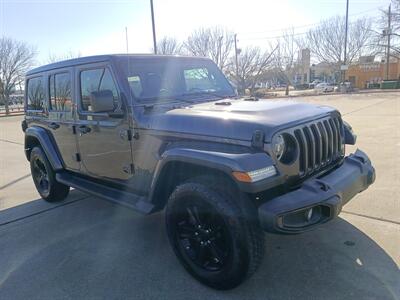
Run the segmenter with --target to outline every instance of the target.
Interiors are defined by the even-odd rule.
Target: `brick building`
[[[346,79],[352,83],[354,87],[359,88],[368,88],[369,84],[380,83],[386,79],[386,62],[377,62],[373,60],[366,60],[360,59],[360,61],[349,66],[349,68],[346,72]],[[389,80],[400,80],[400,60],[396,59],[392,59],[389,65]]]

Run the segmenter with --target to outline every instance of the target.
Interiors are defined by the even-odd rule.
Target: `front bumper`
[[[299,189],[285,194],[264,203],[258,209],[258,214],[261,227],[267,232],[293,234],[303,232],[314,228],[321,224],[329,221],[338,216],[343,206],[358,193],[363,191],[375,181],[375,171],[368,157],[364,152],[358,150],[354,153],[345,158],[343,164],[338,168],[320,178],[312,178],[304,182]]]

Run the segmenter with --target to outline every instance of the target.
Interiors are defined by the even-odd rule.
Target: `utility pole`
[[[349,0],[347,0],[346,3],[346,13],[345,30],[345,36],[344,53],[344,64],[346,67],[347,61],[347,48],[348,30],[348,18],[349,4]],[[343,75],[342,82],[346,81],[345,80],[345,75],[346,71],[344,68],[343,72],[342,77]]]
[[[128,42],[128,34],[127,27],[125,27],[125,31],[126,41],[126,49],[127,55],[129,53]]]
[[[155,24],[154,15],[153,0],[150,0],[151,10],[152,25],[153,39],[154,54],[157,54],[157,50],[156,35]]]
[[[388,20],[387,37],[388,37],[387,54],[386,65],[387,63],[386,70],[386,80],[389,80],[389,76],[390,60],[390,51],[391,33],[391,4],[389,5],[388,14]]]
[[[239,79],[239,75],[238,60],[238,56],[237,39],[237,35],[235,32],[234,36],[234,40],[235,54],[235,59],[236,71],[236,75],[238,81]]]

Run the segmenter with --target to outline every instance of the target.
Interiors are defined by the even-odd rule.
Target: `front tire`
[[[170,197],[166,212],[166,223],[169,240],[176,255],[181,263],[190,274],[202,283],[213,288],[222,290],[231,289],[237,286],[253,274],[261,262],[264,254],[264,235],[257,222],[250,219],[235,197],[241,198],[225,185],[224,191],[198,181],[190,181],[178,186]]]
[[[41,197],[45,200],[49,202],[55,202],[64,200],[68,195],[70,187],[60,183],[56,181],[55,173],[43,150],[39,147],[34,147],[30,154],[30,164],[32,177],[37,190]]]

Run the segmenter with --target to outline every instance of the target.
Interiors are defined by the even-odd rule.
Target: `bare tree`
[[[9,112],[9,97],[16,86],[21,84],[24,79],[24,75],[33,65],[36,53],[34,49],[26,44],[7,37],[2,37],[0,40],[0,98],[5,104],[5,110],[7,115]]]
[[[289,85],[292,85],[294,76],[296,74],[297,70],[298,55],[301,48],[302,40],[297,40],[293,29],[284,32],[282,36],[276,41],[277,46],[276,55],[274,55],[274,63],[275,71],[280,72],[280,77],[284,79],[287,87],[286,90],[286,94],[289,95]]]
[[[77,53],[71,50],[63,54],[57,55],[56,55],[53,53],[49,53],[47,60],[43,63],[45,64],[54,63],[59,61],[66,60],[70,59],[77,58],[81,57],[81,53],[78,51]]]
[[[335,64],[338,69],[344,60],[345,23],[345,17],[338,16],[327,19],[315,28],[308,31],[306,37],[306,41],[312,53],[318,60]],[[347,63],[350,63],[369,50],[367,46],[369,45],[371,36],[370,32],[372,24],[371,19],[367,18],[361,18],[353,22],[349,23],[348,32]]]
[[[216,27],[212,28],[202,28],[193,32],[187,39],[184,45],[185,50],[191,55],[198,56],[208,57],[214,60],[215,63],[219,66],[222,71],[227,72],[234,44],[234,34],[227,30],[220,27]]]
[[[169,37],[163,37],[162,39],[158,41],[157,46],[158,53],[164,55],[176,55],[181,53],[181,50],[182,46],[177,40],[177,39]]]
[[[246,89],[250,89],[250,94],[253,94],[257,83],[261,79],[263,75],[271,65],[272,57],[275,50],[271,51],[267,51],[263,52],[259,47],[248,47],[243,50],[238,57],[238,74],[236,74],[236,69],[233,63],[230,66],[229,74],[232,79],[236,84],[240,94],[244,94]]]

